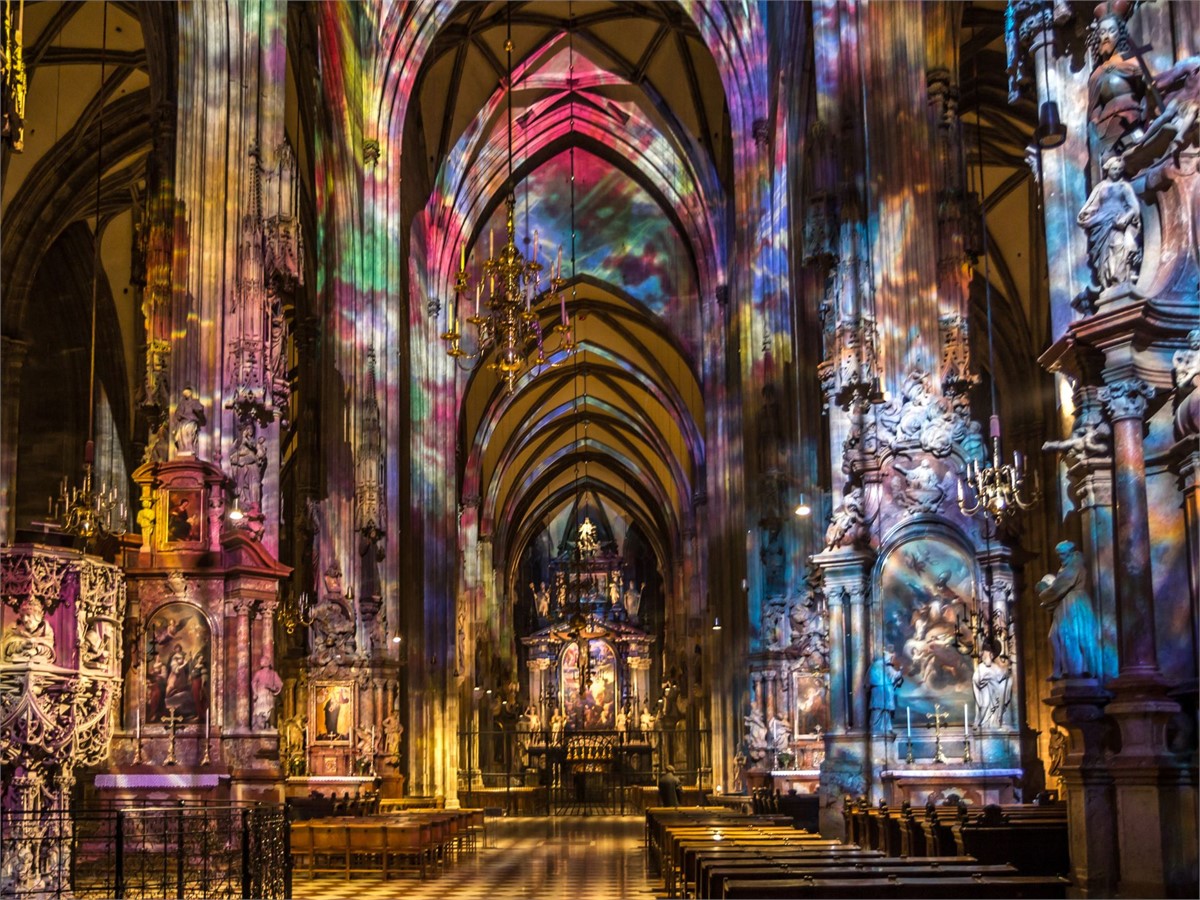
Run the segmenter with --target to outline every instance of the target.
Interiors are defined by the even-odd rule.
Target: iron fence
[[[290,834],[284,805],[179,802],[166,805],[106,805],[76,808],[49,820],[43,810],[34,816],[6,815],[3,848],[8,863],[0,886],[0,897],[140,898],[163,897],[194,898],[283,898],[291,896]]]

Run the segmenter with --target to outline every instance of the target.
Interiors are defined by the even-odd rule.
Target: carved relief
[[[863,488],[857,485],[848,485],[841,502],[833,511],[825,535],[825,548],[829,550],[845,547],[861,547],[867,542],[869,535],[865,514],[865,498]]]
[[[362,396],[359,405],[359,431],[355,465],[356,476],[355,491],[355,522],[360,535],[360,555],[372,552],[380,562],[387,548],[383,541],[387,531],[386,504],[384,496],[384,454],[380,410],[376,391],[375,352],[371,347],[367,355],[367,365]]]
[[[1090,463],[1097,463],[1108,459],[1111,455],[1112,441],[1112,431],[1104,416],[1103,409],[1095,389],[1087,388],[1079,392],[1074,425],[1070,435],[1062,441],[1048,441],[1043,444],[1044,451],[1063,453],[1068,467]]]
[[[919,464],[905,468],[896,463],[892,467],[903,476],[894,493],[895,502],[905,510],[908,515],[922,514],[937,514],[947,494],[946,490],[942,485],[942,474],[932,464],[928,457],[922,457]]]
[[[1188,333],[1188,346],[1175,352],[1172,359],[1172,370],[1175,389],[1174,405],[1175,413],[1175,436],[1180,439],[1200,432],[1200,329],[1194,329]]]

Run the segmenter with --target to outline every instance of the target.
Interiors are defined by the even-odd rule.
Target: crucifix
[[[167,715],[162,717],[162,721],[164,725],[169,731],[169,740],[167,757],[164,761],[164,765],[170,766],[179,764],[175,754],[176,744],[176,732],[178,727],[183,721],[183,717],[179,716],[175,708],[170,708]]]
[[[934,763],[945,763],[946,761],[941,742],[942,726],[949,718],[949,712],[942,712],[940,704],[935,703],[935,711],[932,713],[927,713],[926,718],[930,720],[935,731],[935,752]]]

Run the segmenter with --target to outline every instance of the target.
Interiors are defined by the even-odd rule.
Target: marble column
[[[230,601],[227,611],[231,609],[235,617],[235,657],[233,669],[233,684],[226,687],[225,696],[226,702],[233,695],[234,720],[233,725],[234,730],[242,732],[249,731],[251,722],[251,643],[250,639],[251,629],[250,615],[254,605],[254,600],[244,597],[233,597]],[[231,669],[227,662],[225,670],[227,677]]]
[[[1116,797],[1120,876],[1118,891],[1123,896],[1169,896],[1171,886],[1182,883],[1184,865],[1177,835],[1182,834],[1181,770],[1167,749],[1166,734],[1169,721],[1179,710],[1178,704],[1168,698],[1157,655],[1143,437],[1145,413],[1154,388],[1137,377],[1117,377],[1100,390],[1100,399],[1105,403],[1113,425],[1116,570],[1119,628],[1119,676],[1110,684],[1115,696],[1106,709],[1121,729],[1121,750],[1111,761]]]

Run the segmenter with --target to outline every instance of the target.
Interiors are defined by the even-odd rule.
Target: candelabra
[[[49,504],[49,512],[54,519],[60,516],[63,530],[82,539],[88,549],[94,549],[97,544],[109,537],[126,534],[127,507],[119,499],[116,489],[102,484],[97,492],[94,486],[93,463],[93,443],[88,441],[85,450],[82,485],[70,487],[65,476],[62,481],[57,502],[52,498]]]
[[[943,764],[947,762],[943,749],[941,737],[942,737],[942,725],[949,717],[949,713],[941,711],[940,704],[935,704],[935,712],[926,714],[926,718],[930,720],[935,732],[935,748],[934,763]]]
[[[313,616],[311,597],[307,592],[302,592],[299,597],[289,596],[276,616],[288,635],[293,634],[298,626],[307,627],[312,624]]]
[[[999,417],[993,414],[991,421],[992,457],[987,465],[981,467],[978,460],[969,461],[966,467],[965,478],[960,478],[957,485],[959,509],[965,514],[973,516],[982,511],[990,513],[997,523],[1003,522],[1020,510],[1029,510],[1039,501],[1039,494],[1035,473],[1032,484],[1027,484],[1024,460],[1019,452],[1014,451],[1012,464],[1001,463]],[[974,496],[973,504],[967,501],[964,482]]]

